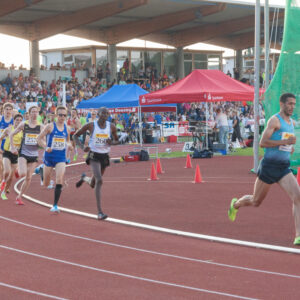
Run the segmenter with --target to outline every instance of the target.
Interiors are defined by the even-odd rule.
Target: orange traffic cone
[[[298,167],[297,172],[297,180],[299,186],[300,184],[300,167]]]
[[[186,163],[185,169],[186,168],[192,168],[191,159],[189,154],[187,154]]]
[[[156,164],[152,163],[151,170],[150,178],[147,180],[158,180],[157,174],[155,169],[155,165]]]
[[[197,165],[195,175],[194,182],[192,183],[202,183],[202,177],[200,172],[200,168],[199,165]]]
[[[165,172],[162,170],[161,161],[160,163],[160,158],[157,158],[156,165],[156,170],[157,174],[161,174]]]

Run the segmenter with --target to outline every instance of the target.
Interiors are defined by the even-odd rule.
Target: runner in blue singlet
[[[58,106],[56,110],[57,122],[53,122],[48,124],[41,133],[38,137],[38,142],[41,147],[45,149],[44,157],[43,162],[44,160],[44,186],[48,186],[50,182],[51,175],[53,168],[55,168],[56,178],[56,183],[54,193],[54,202],[53,207],[49,210],[52,212],[59,212],[57,205],[61,194],[64,176],[65,172],[66,160],[66,153],[67,145],[72,151],[72,146],[70,142],[70,134],[68,130],[65,122],[67,115],[67,108],[63,106]],[[45,141],[45,136],[46,138],[46,144]]]
[[[254,191],[253,195],[246,195],[238,199],[236,198],[232,199],[228,215],[230,220],[235,221],[237,210],[242,207],[247,206],[251,206],[258,207],[266,197],[270,188],[272,183],[278,183],[286,192],[293,201],[293,209],[296,231],[296,237],[294,241],[294,245],[300,245],[300,189],[296,179],[290,169],[290,155],[294,151],[293,146],[296,142],[296,138],[294,132],[294,122],[291,118],[296,104],[296,96],[290,93],[286,93],[280,96],[280,112],[271,117],[263,134],[260,142],[260,146],[266,149],[265,155],[260,164],[257,175],[258,175],[254,187]]]

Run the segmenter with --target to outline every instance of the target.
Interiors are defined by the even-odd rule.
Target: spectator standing
[[[216,118],[215,122],[216,121],[217,128],[219,129],[219,143],[227,145],[226,146],[226,152],[228,149],[228,136],[229,130],[228,119],[226,114],[222,112],[221,108],[219,108],[215,111],[217,112]]]

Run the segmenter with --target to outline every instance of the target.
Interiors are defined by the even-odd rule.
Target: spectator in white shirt
[[[217,113],[216,118],[215,122],[216,121],[217,128],[219,129],[219,143],[227,145],[226,146],[226,152],[228,149],[228,138],[229,128],[227,116],[225,113],[224,114],[220,108],[219,107],[216,111]]]

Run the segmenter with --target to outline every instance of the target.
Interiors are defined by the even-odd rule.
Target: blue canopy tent
[[[149,93],[136,84],[129,84],[127,85],[115,85],[103,94],[97,97],[92,98],[88,100],[84,100],[79,103],[76,108],[81,110],[96,109],[101,107],[105,107],[112,113],[128,113],[133,112],[138,113],[138,117],[140,126],[140,140],[142,146],[141,119],[141,112],[154,112],[177,111],[177,104],[168,104],[152,105],[140,106],[139,101],[140,96]]]
[[[147,94],[148,92],[135,84],[129,84],[127,85],[115,85],[102,95],[92,98],[88,100],[84,100],[79,103],[76,108],[79,109],[97,109],[101,107],[105,107],[109,109],[116,109],[115,113],[130,112],[129,110],[122,110],[118,108],[136,108],[131,112],[137,112],[139,105],[139,96],[142,95]],[[175,104],[167,104],[165,105],[151,105],[143,106],[141,110],[143,112],[151,112],[176,111],[177,105]]]

